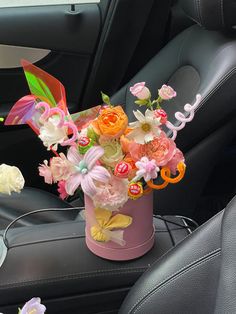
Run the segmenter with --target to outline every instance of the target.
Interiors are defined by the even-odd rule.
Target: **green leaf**
[[[141,106],[146,105],[148,104],[148,100],[136,100],[135,103],[136,104]]]
[[[87,136],[93,140],[94,142],[98,142],[99,136],[100,135],[96,134],[92,127],[88,127],[87,132]]]
[[[55,100],[50,90],[47,85],[43,82],[44,81],[33,74],[29,72],[25,71],[26,78],[30,89],[31,93],[36,96],[42,100],[47,101],[54,107],[57,105]]]
[[[111,106],[110,97],[102,92],[101,93],[102,99],[104,103],[110,106]]]

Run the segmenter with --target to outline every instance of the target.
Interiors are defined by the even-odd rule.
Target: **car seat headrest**
[[[209,30],[222,30],[236,28],[236,0],[180,0],[181,6],[186,14],[193,20],[205,28]]]

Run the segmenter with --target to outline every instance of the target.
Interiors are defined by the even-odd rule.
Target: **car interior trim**
[[[36,6],[56,5],[67,5],[79,4],[96,3],[100,3],[100,0],[19,0],[1,0],[0,7],[0,8],[17,7]]]
[[[29,62],[34,63],[40,61],[51,53],[51,50],[47,49],[39,49],[35,48],[25,47],[10,45],[4,45],[0,44],[0,69],[4,69],[21,68],[21,59],[27,59]]]

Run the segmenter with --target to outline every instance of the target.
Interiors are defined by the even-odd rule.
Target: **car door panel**
[[[0,43],[0,69],[21,68],[21,64],[20,60],[23,58],[27,59],[29,62],[34,63],[42,59],[48,55],[51,51],[51,50],[35,48],[24,47],[9,45],[1,45]]]
[[[76,111],[80,98],[90,62],[97,42],[101,25],[101,21],[100,10],[96,4],[89,4],[85,5],[76,5],[74,12],[70,11],[70,6],[50,6],[4,9],[0,9],[0,44],[15,45],[11,48],[14,50],[16,45],[23,47],[27,47],[43,49],[50,49],[51,53],[37,63],[38,66],[55,76],[65,85],[69,105],[71,112]],[[28,93],[28,88],[23,75],[22,69],[15,68],[13,69],[0,69],[1,103],[0,112],[4,117],[12,105],[18,98]],[[27,54],[21,56],[27,59]],[[14,85],[14,90],[8,88]],[[14,16],[14,23],[12,23],[12,16]]]
[[[100,28],[100,16],[99,7],[95,4],[86,4],[82,5],[75,5],[73,12],[70,5],[54,6],[44,6],[21,8],[10,8],[0,9],[0,40],[1,44],[11,44],[29,47],[49,49],[59,51],[87,54],[91,54],[93,52],[98,36]],[[14,15],[14,23],[12,23],[12,18]]]

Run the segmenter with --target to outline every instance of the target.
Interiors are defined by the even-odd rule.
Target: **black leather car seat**
[[[236,219],[236,198],[234,198],[223,212],[222,211],[195,231],[187,238],[157,261],[150,269],[143,274],[130,291],[121,308],[118,314],[210,314],[232,314],[236,313],[236,261],[235,257],[236,251],[236,231],[235,227]]]
[[[156,202],[155,207],[162,213],[174,214],[178,213],[191,216],[196,207],[199,198],[215,165],[221,156],[221,153],[235,135],[236,109],[235,103],[236,97],[236,35],[233,30],[236,19],[236,6],[234,1],[198,0],[199,1],[181,0],[181,4],[187,15],[198,23],[184,31],[176,37],[149,62],[137,75],[112,98],[112,103],[124,104],[129,117],[133,116],[134,98],[128,91],[130,86],[139,81],[146,81],[154,96],[161,84],[167,83],[174,87],[178,94],[175,99],[162,106],[168,112],[170,119],[174,123],[173,114],[177,109],[182,111],[186,102],[194,102],[196,93],[202,94],[202,100],[194,121],[186,126],[179,134],[177,138],[177,144],[185,153],[187,165],[187,172],[185,178],[180,184],[171,186],[164,190],[155,194]],[[40,192],[40,196],[36,197],[36,189],[31,195],[31,189],[26,189],[22,195],[28,194],[27,209],[45,207],[45,199],[53,207],[59,206],[58,200],[46,193]],[[2,209],[9,200],[1,196],[0,201],[0,219],[6,218],[6,211]],[[12,204],[8,212],[13,211],[18,207],[22,209],[21,200],[21,194],[16,199],[16,205]],[[61,206],[69,206],[66,202],[61,201]],[[62,219],[55,214],[55,221]]]

